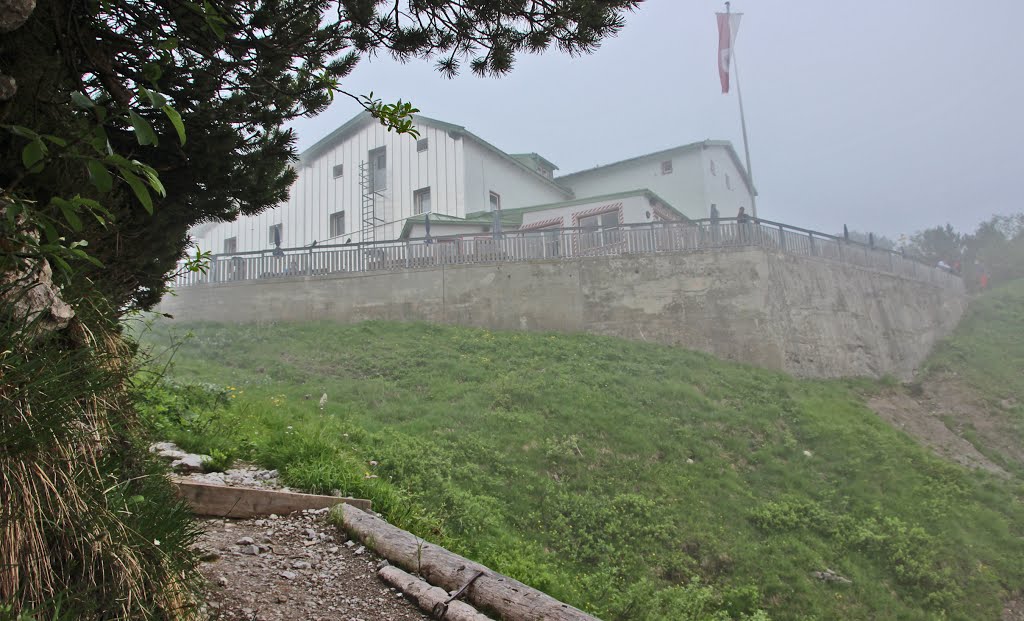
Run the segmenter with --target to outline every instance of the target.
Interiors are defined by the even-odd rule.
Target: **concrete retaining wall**
[[[189,321],[251,322],[328,320],[350,323],[371,319],[416,320],[509,330],[587,332],[669,344],[705,351],[729,359],[812,377],[832,377],[858,375],[910,377],[935,343],[956,325],[967,303],[962,288],[935,285],[836,262],[752,248],[700,252],[453,266],[416,270],[191,286],[162,301],[159,310]]]

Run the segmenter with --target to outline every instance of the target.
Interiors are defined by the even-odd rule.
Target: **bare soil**
[[[203,524],[205,532],[199,544],[210,561],[202,563],[201,571],[208,582],[206,608],[210,619],[237,621],[264,621],[287,620],[375,621],[380,620],[408,621],[429,619],[399,592],[380,581],[376,573],[381,560],[356,542],[349,541],[340,530],[326,522],[326,510],[303,512],[280,518],[241,520],[206,520]]]
[[[872,397],[867,404],[882,418],[910,435],[942,457],[967,467],[985,470],[1003,476],[1008,476],[1006,470],[983,453],[996,454],[1008,461],[1024,464],[1024,448],[1013,440],[1014,434],[1008,433],[1005,416],[993,411],[993,407],[955,376],[944,376],[925,380],[920,385],[920,390],[896,389]]]

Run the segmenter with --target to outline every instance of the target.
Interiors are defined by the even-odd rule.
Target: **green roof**
[[[444,224],[448,226],[468,226],[477,227],[490,226],[493,222],[492,212],[477,212],[464,218],[442,214],[430,214],[432,224]],[[414,224],[425,224],[425,214],[419,214],[407,218],[400,234],[400,239],[407,239],[410,235]],[[517,227],[522,223],[522,215],[509,214],[503,209],[501,217],[501,225]]]
[[[534,152],[529,153],[511,154],[510,156],[524,163],[528,161],[536,163],[539,163],[552,170],[556,170],[559,168],[555,164],[545,158]]]
[[[665,207],[683,219],[690,219],[655,193],[647,189],[638,189],[629,191],[576,199],[567,201],[502,210],[504,214],[521,216],[525,213],[555,209],[596,202],[615,200],[637,196],[641,196],[658,201]],[[467,220],[480,214],[489,214],[489,212],[474,212],[467,215]]]

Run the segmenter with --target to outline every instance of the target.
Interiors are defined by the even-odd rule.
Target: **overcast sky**
[[[906,1],[738,0],[731,7],[744,14],[736,45],[760,217],[831,232],[849,228],[894,236],[946,222],[966,231],[991,215],[1024,212],[1024,122],[1020,119],[1024,108],[1024,0],[910,0]],[[706,138],[731,140],[743,157],[736,94],[722,95],[718,82],[715,13],[724,4],[707,0],[647,0],[628,18],[626,28],[592,55],[573,59],[555,52],[520,58],[512,74],[499,79],[463,75],[453,80],[442,78],[426,60],[402,65],[385,56],[363,61],[343,85],[350,92],[412,101],[425,115],[459,124],[508,152],[537,152],[558,165],[562,174]],[[358,112],[358,105],[341,97],[324,114],[294,123],[302,150]]]

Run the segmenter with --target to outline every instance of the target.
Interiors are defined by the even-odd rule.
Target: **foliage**
[[[286,120],[323,111],[337,93],[349,95],[394,131],[414,134],[409,103],[385,104],[371,96],[357,97],[341,90],[341,82],[363,57],[387,52],[400,59],[439,57],[438,70],[452,76],[466,60],[478,75],[501,75],[511,70],[516,53],[542,51],[553,45],[570,54],[589,52],[623,26],[623,12],[637,6],[638,0],[568,0],[501,3],[466,3],[447,0],[388,2],[381,0],[283,0],[150,3],[42,0],[24,25],[0,39],[0,66],[16,80],[18,89],[12,100],[0,103],[0,120],[8,131],[0,132],[0,197],[40,225],[49,222],[48,244],[72,234],[97,262],[71,261],[78,282],[85,278],[118,309],[153,307],[165,290],[165,277],[185,254],[191,225],[255,214],[283,202],[296,176],[289,164],[295,157],[293,133],[282,128]]]
[[[372,322],[348,327],[323,323],[238,326],[195,324],[169,374],[179,384],[153,388],[179,393],[192,382],[213,383],[206,407],[186,406],[199,416],[193,423],[168,428],[163,435],[197,451],[218,448],[278,469],[290,485],[317,491],[339,490],[370,499],[389,520],[611,621],[750,618],[984,619],[997,619],[1007,587],[1024,581],[1023,549],[1016,526],[1023,518],[1020,483],[968,471],[940,460],[867,410],[859,395],[870,382],[803,381],[678,349],[591,336],[504,333],[462,328]],[[810,575],[829,567],[852,580],[853,585],[826,585]],[[175,330],[160,321],[146,342],[159,343]],[[321,412],[315,398],[326,391],[330,400]]]
[[[958,232],[949,224],[919,231],[907,240],[906,250],[923,256],[931,262],[945,261],[948,265],[961,264],[966,283],[975,290],[979,288],[981,275],[985,274],[991,283],[1003,283],[1024,277],[1024,212],[1008,216],[996,215],[981,223],[973,233]]]

